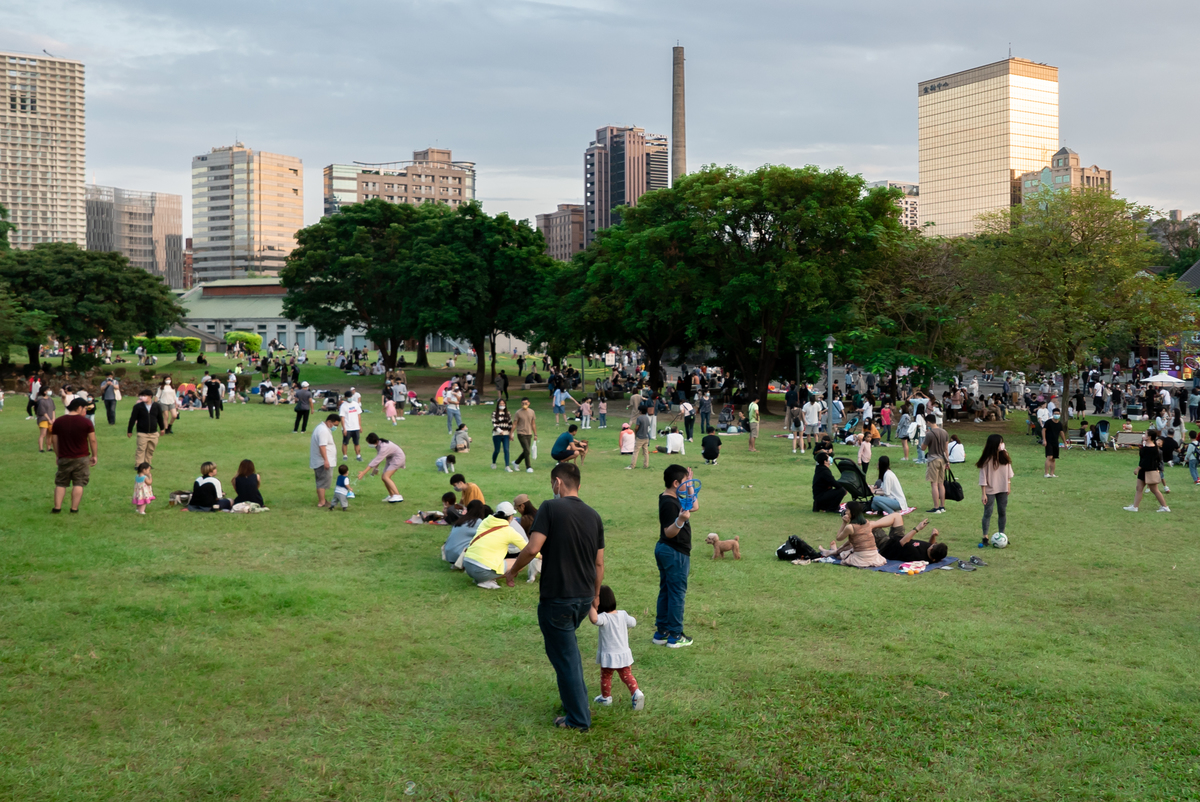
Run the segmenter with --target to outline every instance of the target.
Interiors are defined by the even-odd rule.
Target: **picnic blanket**
[[[921,573],[928,573],[936,569],[943,570],[955,568],[959,558],[949,555],[938,562],[927,565]],[[901,566],[906,564],[905,561],[889,560],[885,565],[866,569],[872,571],[902,575],[906,573],[901,570]],[[794,561],[800,564],[815,564],[824,560],[813,560],[811,561]],[[835,559],[827,564],[842,566],[843,562]]]
[[[916,508],[911,506],[898,511],[902,515],[909,515],[916,511]],[[846,509],[847,503],[844,502],[839,505],[839,512],[844,513]],[[882,514],[874,510],[869,510],[864,513],[866,515],[879,515]],[[885,514],[891,514],[890,512]]]

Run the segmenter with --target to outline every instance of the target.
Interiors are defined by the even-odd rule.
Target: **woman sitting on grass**
[[[884,566],[887,561],[878,551],[874,530],[896,526],[903,527],[903,517],[898,513],[882,516],[879,520],[869,521],[865,518],[866,504],[853,501],[848,503],[842,517],[843,524],[829,549],[821,550],[822,556],[834,556],[840,558],[842,563],[853,567],[866,568]]]
[[[200,471],[201,475],[195,480],[191,497],[189,504],[185,511],[209,512],[216,511],[229,511],[233,505],[231,500],[225,498],[220,481],[216,477],[218,470],[216,465],[212,462],[206,462],[201,465]]]
[[[878,464],[878,480],[872,488],[873,497],[870,508],[880,513],[898,512],[908,507],[907,501],[897,476],[890,468],[890,457],[885,455],[880,457]]]
[[[256,473],[255,464],[250,460],[241,460],[237,474],[234,479],[234,487],[236,495],[233,504],[245,502],[251,502],[262,506],[266,506],[260,491],[261,479],[260,475]]]
[[[813,512],[837,512],[841,501],[847,492],[836,481],[833,474],[828,465],[830,458],[830,452],[824,451],[819,451],[814,455],[817,463],[812,483],[813,507]]]

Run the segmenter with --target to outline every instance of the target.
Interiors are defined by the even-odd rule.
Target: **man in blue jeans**
[[[655,645],[664,645],[670,648],[679,648],[692,645],[692,640],[683,633],[683,619],[688,577],[690,566],[691,536],[690,518],[692,510],[683,511],[677,492],[682,483],[692,478],[692,471],[680,465],[672,464],[664,470],[665,491],[659,498],[659,520],[660,536],[654,551],[660,577],[660,589],[657,604],[656,628],[652,640]],[[693,511],[697,505],[693,501]]]
[[[507,586],[514,587],[516,574],[540,552],[543,558],[538,619],[544,640],[546,654],[555,670],[560,697],[565,715],[553,720],[556,727],[587,731],[591,723],[588,694],[575,630],[585,620],[594,601],[598,602],[604,571],[604,532],[601,517],[579,498],[580,472],[575,464],[560,462],[551,471],[551,488],[555,497],[542,503],[530,531],[528,543],[504,575]]]

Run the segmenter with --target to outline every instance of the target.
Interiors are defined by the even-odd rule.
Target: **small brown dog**
[[[716,533],[709,533],[705,539],[706,543],[713,545],[714,549],[713,559],[723,559],[725,552],[732,551],[735,559],[741,560],[739,540],[737,536],[730,540],[720,540]]]

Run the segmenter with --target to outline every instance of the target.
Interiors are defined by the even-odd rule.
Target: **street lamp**
[[[830,334],[825,341],[827,348],[827,376],[826,383],[827,405],[827,419],[826,423],[827,431],[833,440],[833,416],[832,416],[834,397],[833,396],[833,349],[836,342],[835,338]]]

